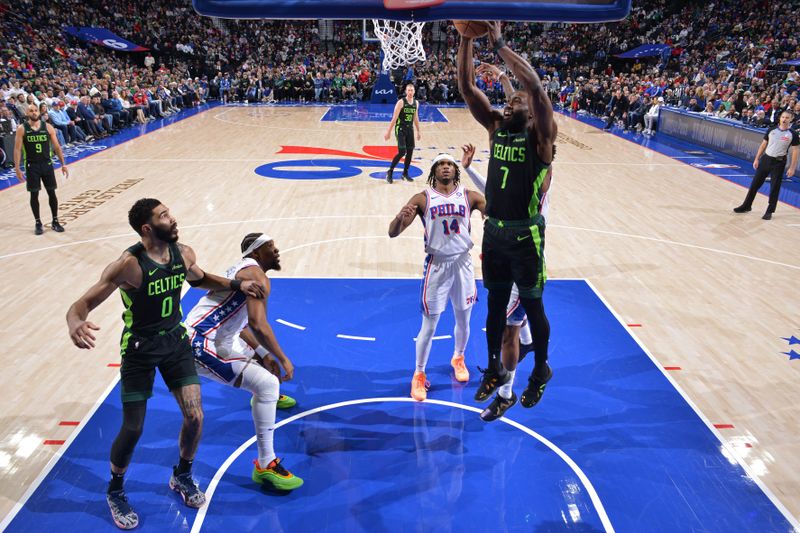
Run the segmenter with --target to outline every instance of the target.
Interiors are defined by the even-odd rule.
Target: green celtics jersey
[[[48,163],[52,164],[52,150],[50,138],[47,129],[45,121],[40,120],[38,129],[34,130],[28,121],[23,122],[24,129],[23,144],[23,155],[26,165],[34,163]]]
[[[540,161],[528,129],[514,134],[506,129],[497,129],[491,138],[491,152],[486,186],[487,216],[502,220],[520,220],[533,218],[539,213],[542,194],[541,189],[549,166]]]
[[[123,339],[123,353],[125,348],[126,340],[130,333],[142,336],[149,336],[172,330],[180,324],[182,317],[180,304],[181,292],[187,273],[187,269],[177,244],[173,243],[169,244],[170,254],[170,261],[166,264],[157,263],[148,256],[142,243],[137,243],[126,250],[136,257],[142,271],[142,283],[138,289],[119,289],[125,308],[123,315],[124,326]]]
[[[417,110],[417,101],[415,100],[413,104],[409,104],[404,96],[402,107],[396,123],[396,127],[401,128],[413,128],[414,117]]]

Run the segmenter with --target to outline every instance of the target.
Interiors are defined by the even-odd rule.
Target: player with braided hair
[[[422,326],[416,341],[416,369],[412,379],[411,396],[421,402],[427,398],[427,384],[425,370],[437,323],[446,306],[448,298],[452,302],[456,324],[454,332],[455,346],[451,362],[457,381],[465,382],[469,381],[469,374],[464,363],[464,352],[469,336],[469,324],[471,309],[478,297],[471,257],[469,252],[472,246],[470,215],[474,209],[484,214],[486,200],[482,194],[468,190],[460,184],[460,170],[454,158],[448,154],[440,154],[434,159],[428,179],[429,188],[411,197],[389,225],[389,236],[393,238],[402,233],[418,215],[424,224],[426,258],[424,263],[421,296]]]

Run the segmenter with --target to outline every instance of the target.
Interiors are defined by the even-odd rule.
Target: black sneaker
[[[480,403],[488,399],[498,387],[504,385],[510,381],[510,375],[507,371],[503,378],[498,373],[489,369],[485,370],[478,367],[478,369],[482,374],[479,386],[473,398]]]
[[[136,528],[139,522],[137,514],[128,503],[127,497],[124,490],[107,492],[107,502],[111,512],[113,520],[117,527],[124,530],[128,530]]]
[[[512,396],[508,399],[502,398],[498,393],[494,399],[484,411],[480,414],[480,418],[485,422],[493,421],[503,416],[505,412],[517,403],[517,396],[512,392]]]
[[[206,502],[205,494],[201,491],[189,471],[178,475],[173,468],[173,474],[170,479],[169,483],[169,487],[180,494],[184,502],[188,507],[199,508]]]
[[[749,212],[751,211],[751,207],[745,206],[746,205],[741,205],[735,208],[734,207],[733,212],[738,213],[744,213]]]
[[[63,225],[62,227],[57,219],[53,219],[51,226],[52,229],[57,232],[63,232],[65,231],[63,227]]]
[[[762,217],[763,220],[771,220],[772,218],[772,213],[770,212],[766,212]]]
[[[409,182],[413,182],[414,181],[409,175],[404,173],[402,176],[402,179]]]
[[[536,405],[541,399],[544,393],[547,384],[553,376],[553,370],[547,365],[548,375],[543,379],[532,373],[528,381],[528,386],[522,394],[520,401],[521,405],[526,408],[530,408]]]
[[[35,235],[42,235],[43,233],[43,226],[41,222],[36,220],[35,225],[35,229],[34,231]]]
[[[390,170],[386,175],[386,182],[390,184],[393,184],[393,180],[392,173]]]

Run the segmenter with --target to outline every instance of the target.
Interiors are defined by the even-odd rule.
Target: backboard
[[[251,19],[375,19],[413,21],[449,20],[454,19],[559,22],[597,22],[621,20],[629,14],[632,0],[395,0],[193,0],[194,9],[202,15],[224,18]]]

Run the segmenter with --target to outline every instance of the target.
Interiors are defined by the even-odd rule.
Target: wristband
[[[241,287],[242,283],[242,281],[237,279],[233,279],[230,283],[230,289],[234,291],[239,291]]]
[[[263,359],[269,353],[267,349],[260,345],[255,348],[255,353],[260,357]]]
[[[502,37],[500,37],[495,43],[493,47],[494,52],[499,52],[500,49],[506,46],[506,43]]]

